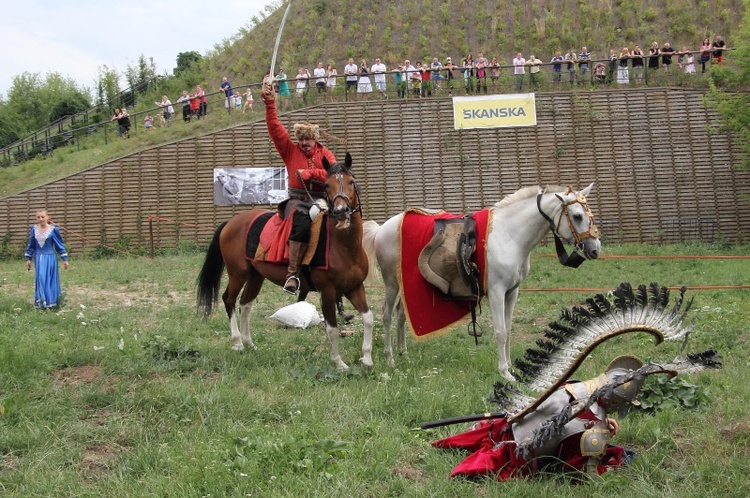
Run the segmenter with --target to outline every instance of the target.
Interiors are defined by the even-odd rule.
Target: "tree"
[[[90,107],[91,99],[88,89],[78,87],[74,80],[63,77],[58,73],[53,72],[46,75],[44,79],[37,73],[25,72],[12,78],[12,85],[8,93],[7,103],[3,106],[4,124],[2,125],[6,131],[10,130],[18,136],[22,136],[41,128],[53,121],[65,115],[72,114]]]
[[[143,92],[147,89],[148,85],[156,76],[156,67],[152,57],[147,60],[144,54],[140,55],[136,66],[128,65],[125,75],[128,85],[134,92]]]
[[[120,77],[115,68],[110,69],[106,64],[98,68],[99,72],[97,82],[98,102],[101,107],[112,107],[121,105],[119,104],[121,90],[119,81]]]
[[[174,75],[178,75],[189,68],[193,64],[201,61],[202,57],[200,53],[193,51],[186,52],[180,52],[177,57],[176,62],[177,65],[174,70]]]

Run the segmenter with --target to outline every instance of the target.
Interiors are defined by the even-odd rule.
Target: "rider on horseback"
[[[325,198],[325,183],[327,173],[323,165],[323,157],[331,164],[337,163],[333,152],[318,143],[320,131],[318,126],[310,123],[296,123],[293,129],[297,142],[293,142],[288,131],[279,120],[275,102],[274,90],[272,86],[265,84],[261,93],[261,97],[265,104],[265,117],[269,134],[287,169],[289,193],[289,198],[279,206],[279,211],[286,218],[292,214],[292,227],[289,239],[289,261],[287,277],[284,289],[287,293],[296,294],[299,288],[299,269],[307,248],[310,237],[311,220],[309,210],[315,200]]]

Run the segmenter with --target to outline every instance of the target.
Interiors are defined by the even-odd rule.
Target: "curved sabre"
[[[291,4],[291,0],[289,0],[278,31],[276,39],[273,53],[270,68],[270,79],[272,80],[274,77],[275,72],[274,72],[277,55],[281,36],[286,19],[290,9]]]

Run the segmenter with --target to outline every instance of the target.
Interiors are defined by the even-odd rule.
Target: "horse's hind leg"
[[[237,323],[237,319],[235,311],[237,298],[244,285],[244,280],[235,277],[230,274],[227,287],[222,296],[225,307],[230,323],[230,330],[233,350],[242,351],[244,347],[241,334]]]
[[[405,336],[405,327],[406,317],[404,307],[399,297],[396,307],[397,321],[396,329],[397,331],[397,348],[400,354],[405,354],[407,351]]]
[[[398,302],[398,292],[399,290],[397,282],[392,284],[386,281],[386,286],[385,297],[383,307],[383,322],[385,349],[385,355],[387,364],[392,367],[396,365],[393,357],[393,353],[390,333],[394,310],[398,320],[398,309],[394,309]]]
[[[246,283],[240,299],[240,333],[241,343],[253,349],[257,349],[251,338],[249,319],[253,304],[259,293],[263,283],[264,279],[261,275],[254,270],[251,270],[251,274]]]

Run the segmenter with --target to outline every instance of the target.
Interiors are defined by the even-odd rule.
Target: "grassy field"
[[[384,365],[381,316],[382,288],[368,288],[368,297],[376,315],[375,368],[371,373],[355,367],[345,375],[331,370],[323,328],[287,330],[267,318],[277,309],[291,302],[289,296],[268,284],[253,311],[254,340],[259,350],[242,353],[231,352],[227,320],[222,310],[204,321],[196,316],[194,283],[204,255],[190,253],[158,257],[156,261],[134,258],[72,260],[70,270],[62,274],[65,302],[58,312],[33,310],[33,277],[20,260],[0,262],[0,491],[6,496],[159,496],[167,497],[272,496],[452,497],[457,496],[579,496],[624,497],[747,496],[750,431],[746,405],[750,397],[749,290],[689,290],[695,301],[687,320],[697,324],[690,351],[714,347],[724,358],[724,369],[685,378],[707,396],[695,409],[668,408],[654,414],[634,413],[620,421],[621,432],[614,440],[640,454],[632,466],[581,486],[551,475],[510,482],[452,480],[447,476],[464,455],[430,448],[430,442],[465,429],[464,425],[424,431],[414,429],[422,422],[494,409],[485,401],[498,377],[488,306],[483,307],[481,323],[486,333],[478,346],[460,329],[439,339],[418,343],[409,337],[407,355],[397,356],[395,369]],[[531,273],[523,288],[611,288],[622,282],[698,286],[749,284],[750,259],[603,259],[569,270],[547,256],[552,248],[540,248],[533,256]],[[527,292],[521,294],[514,320],[512,356],[518,359],[562,308],[579,303],[593,292]],[[584,379],[599,374],[614,356],[629,353],[645,359],[673,359],[680,345],[668,343],[654,347],[651,340],[641,336],[617,339],[592,354],[577,377]],[[662,247],[622,246],[605,248],[610,255],[748,254],[748,247],[678,246]],[[354,320],[355,335],[341,340],[342,357],[351,365],[360,357],[362,321]]]

